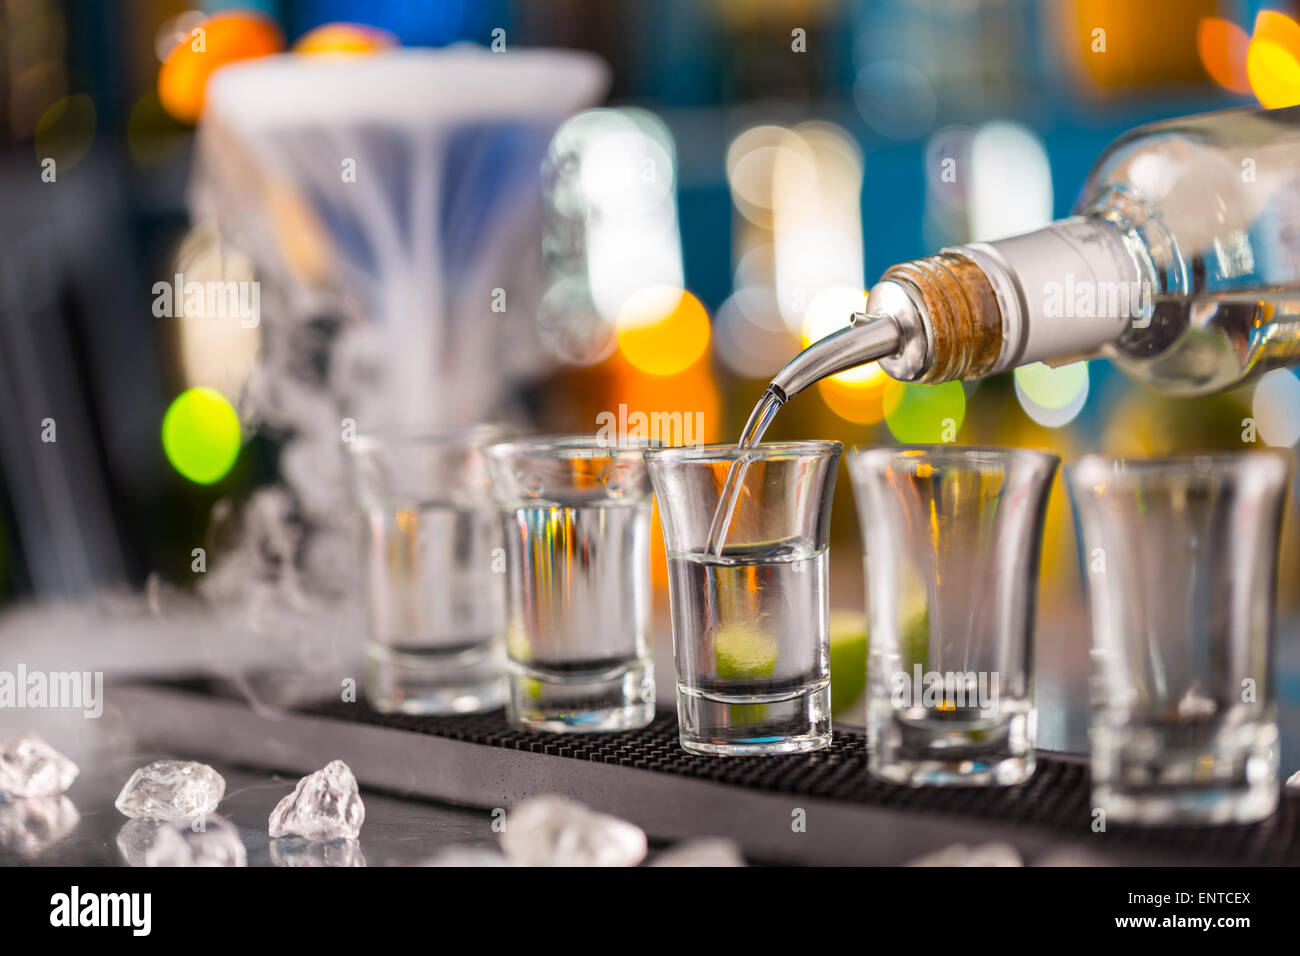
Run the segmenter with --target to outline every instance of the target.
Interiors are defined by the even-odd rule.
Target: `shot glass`
[[[504,577],[500,572],[501,528],[489,491],[481,445],[506,433],[496,426],[475,426],[455,432],[428,436],[359,436],[348,445],[355,493],[364,517],[371,632],[365,648],[365,694],[378,711],[417,714],[469,713],[495,709],[504,702]]]
[[[1092,706],[1091,725],[1093,802],[1111,820],[1146,824],[1250,822],[1269,816],[1278,805],[1278,733],[1273,682],[1275,591],[1281,518],[1290,460],[1281,453],[1258,453],[1128,461],[1087,455],[1067,469],[1091,611]]]
[[[852,450],[849,463],[863,533],[869,632],[868,695],[869,768],[876,776],[907,785],[1012,785],[1026,780],[1035,769],[1036,712],[1034,702],[1033,637],[1042,531],[1050,485],[1060,460],[1055,455],[1022,449],[942,446]]]
[[[647,460],[657,496],[667,553],[681,745],[689,752],[712,755],[758,755],[802,752],[825,748],[831,741],[827,571],[827,554],[832,492],[842,446],[837,442],[765,443],[742,451],[732,444],[648,451]]]
[[[644,445],[613,444],[594,437],[532,439],[491,445],[485,452],[504,531],[507,590],[507,717],[514,725],[528,729],[562,732],[618,731],[645,726],[654,718],[655,693],[651,653],[651,591],[649,542],[652,494],[643,459]]]

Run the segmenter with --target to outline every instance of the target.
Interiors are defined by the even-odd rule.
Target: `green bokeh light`
[[[900,442],[912,444],[937,444],[953,441],[963,422],[966,408],[965,394],[960,382],[953,381],[936,385],[917,385],[892,382],[886,386],[883,398],[886,423],[891,433]]]
[[[1060,367],[1054,368],[1042,363],[1034,363],[1016,368],[1013,373],[1016,382],[1025,395],[1036,404],[1048,409],[1061,409],[1071,404],[1088,388],[1089,382],[1088,364],[1085,360]]]
[[[181,475],[198,484],[212,484],[227,474],[237,458],[241,447],[241,429],[237,413],[221,393],[211,388],[201,387],[186,390],[173,401],[164,417],[162,427],[162,444],[168,460]]]

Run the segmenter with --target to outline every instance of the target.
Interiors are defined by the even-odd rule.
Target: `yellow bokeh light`
[[[97,124],[97,114],[90,96],[79,94],[58,99],[42,113],[35,130],[34,146],[38,163],[51,158],[55,163],[56,174],[70,169],[83,159],[93,143]]]
[[[837,375],[824,379],[817,384],[822,399],[829,409],[842,419],[855,424],[876,424],[884,418],[884,393],[887,385],[891,380],[874,362],[868,367],[875,372],[874,377],[866,381],[842,382]]]
[[[387,31],[363,24],[345,23],[327,23],[314,28],[299,38],[292,47],[295,53],[313,55],[354,55],[371,53],[398,45],[397,37]]]
[[[850,325],[853,314],[864,311],[867,295],[865,290],[843,286],[826,289],[815,297],[803,317],[801,331],[804,348]],[[875,362],[849,369],[832,376],[833,381],[845,385],[864,387],[879,383],[884,373]]]
[[[1255,28],[1247,53],[1246,66],[1251,89],[1261,104],[1270,109],[1286,107],[1300,104],[1300,24],[1283,14],[1272,11],[1262,11],[1256,19]]]
[[[618,347],[623,356],[637,369],[655,375],[674,375],[690,367],[706,353],[710,338],[710,326],[707,312],[695,296],[684,290],[666,286],[651,286],[631,295],[619,310],[616,321]]]

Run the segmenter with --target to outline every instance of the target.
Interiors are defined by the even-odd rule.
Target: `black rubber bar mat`
[[[361,703],[330,702],[284,709],[251,706],[222,685],[195,680],[118,686],[110,694],[139,738],[186,753],[205,753],[246,764],[307,773],[337,756],[347,760],[363,785],[485,809],[508,806],[538,793],[560,793],[641,824],[653,838],[672,840],[708,835],[732,837],[758,860],[830,864],[899,863],[953,843],[1009,842],[1031,863],[1045,860],[1132,864],[1203,863],[1269,865],[1300,863],[1300,794],[1284,790],[1278,812],[1259,824],[1206,827],[1139,827],[1115,825],[1096,833],[1085,759],[1040,752],[1036,773],[1027,783],[1007,788],[909,788],[880,781],[867,774],[865,739],[860,731],[836,729],[834,746],[819,753],[789,756],[714,758],[687,754],[678,745],[675,715],[662,714],[644,730],[614,734],[553,735],[512,730],[500,712],[451,718],[379,714]]]

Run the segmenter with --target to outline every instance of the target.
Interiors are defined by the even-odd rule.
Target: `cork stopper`
[[[893,266],[881,277],[880,283],[892,282],[901,287],[921,314],[928,339],[927,354],[932,360],[912,382],[932,384],[958,379],[975,379],[989,374],[995,367],[1002,349],[1003,321],[994,290],[985,272],[969,257],[959,252],[950,251]]]

